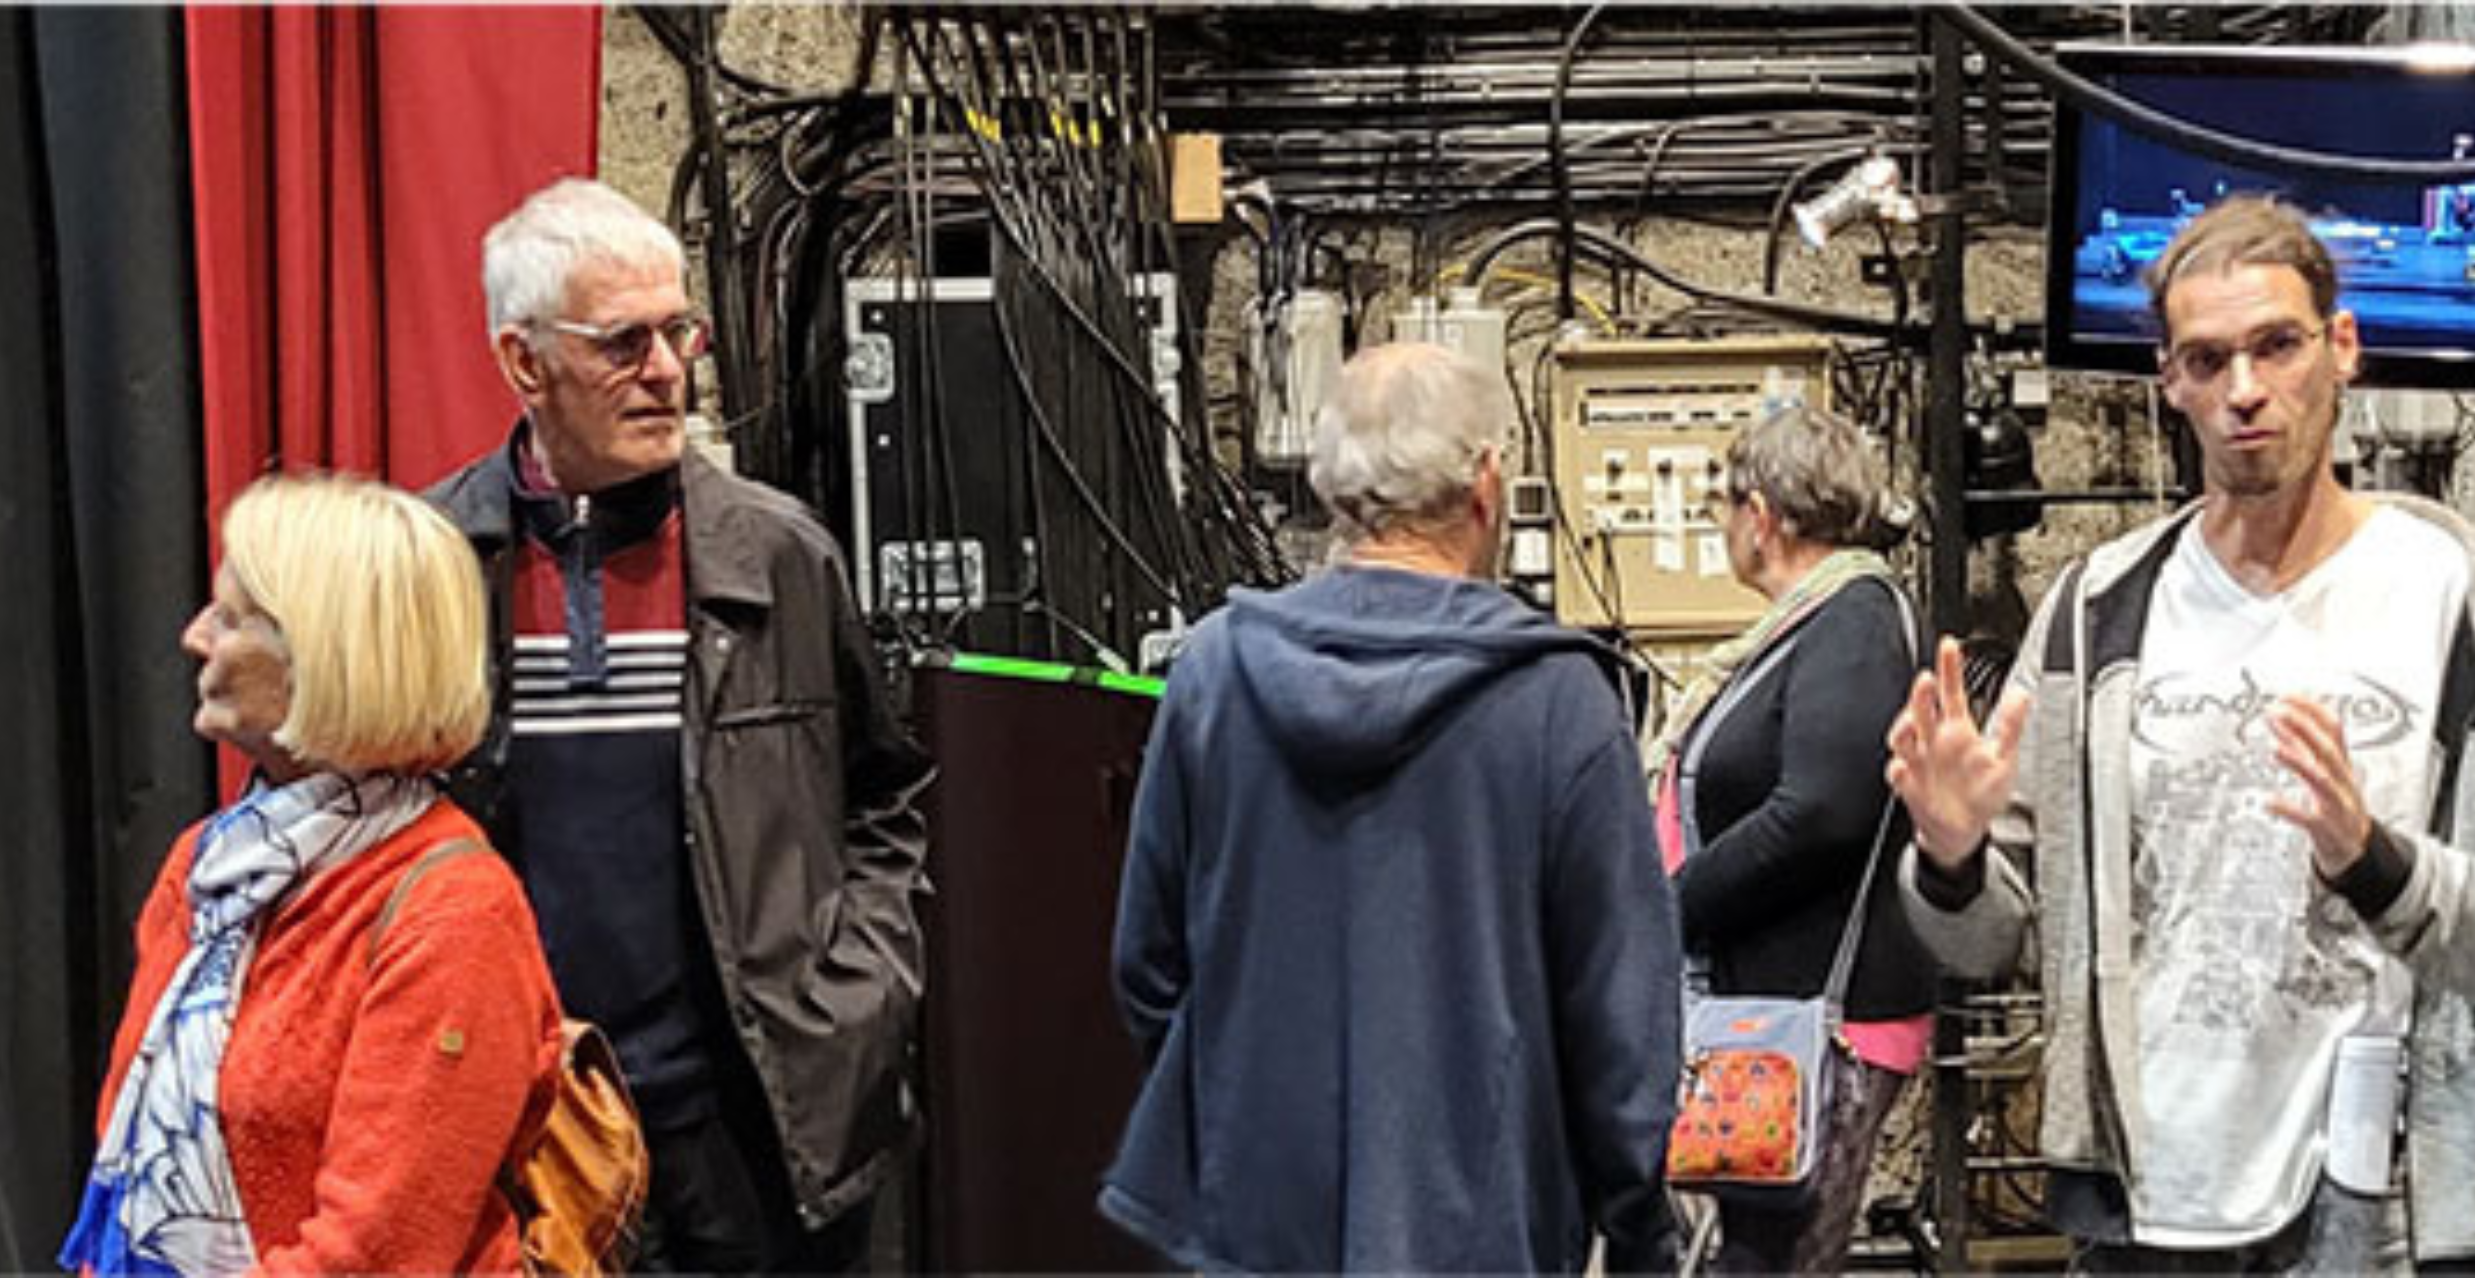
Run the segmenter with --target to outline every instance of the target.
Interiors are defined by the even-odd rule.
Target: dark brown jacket
[[[685,840],[699,907],[737,1042],[763,1083],[803,1222],[818,1228],[885,1182],[910,1134],[902,1066],[925,971],[915,899],[924,892],[925,828],[915,802],[934,772],[893,706],[851,594],[839,545],[793,498],[715,468],[691,450],[681,465],[689,647],[682,735]],[[473,541],[493,581],[502,581],[513,534],[510,452],[500,447],[443,481],[428,493]],[[479,816],[491,808],[507,729],[503,713],[457,789]],[[493,665],[505,677],[504,637]]]

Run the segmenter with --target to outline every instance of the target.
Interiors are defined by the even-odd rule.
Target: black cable
[[[680,14],[666,8],[648,4],[633,5],[630,10],[664,48],[673,59],[684,63],[692,57],[693,41],[684,29],[677,25],[682,19]]]
[[[918,199],[921,184],[909,179],[918,151],[913,131],[903,128],[898,135],[904,181],[896,205],[896,232],[908,270],[897,275],[889,318],[899,333],[896,382],[904,410],[904,428],[896,453],[902,533],[916,539],[929,519],[927,457],[922,442],[939,414],[940,382],[927,374],[934,348],[933,260],[922,261],[923,254],[933,254],[933,233],[924,226]],[[906,636],[915,635],[922,563],[917,557],[905,557],[906,577],[897,593],[880,547],[894,539],[894,529],[877,527],[873,491],[862,489],[857,498],[871,514],[872,543],[856,552],[873,555],[879,574],[878,610],[891,618]],[[900,318],[906,303],[912,306],[913,321],[905,325]],[[912,296],[914,286],[924,289],[924,295]]]
[[[1004,307],[993,307],[996,327],[1007,356],[1009,370],[1022,394],[1039,440],[1090,516],[1131,565],[1162,598],[1182,608],[1183,602],[1179,591],[1154,568],[1110,514],[1105,503],[1087,484],[1049,419],[1028,376],[1012,323],[1006,318]]]
[[[700,6],[676,11],[668,7],[640,4],[630,8],[673,58],[684,64],[696,55],[700,37],[693,29],[699,20]],[[788,88],[726,65],[717,56],[711,65],[715,74],[740,91],[773,97],[790,96]]]
[[[1212,409],[1203,356],[1203,304],[1193,289],[1177,288],[1177,335],[1180,383],[1202,426],[1196,435],[1203,451],[1202,457],[1180,456],[1210,494],[1209,502],[1216,507],[1234,507],[1218,517],[1222,534],[1204,541],[1213,558],[1207,592],[1215,597],[1240,579],[1266,585],[1294,579],[1272,529],[1253,500],[1212,450]],[[1179,258],[1167,206],[1169,186],[1164,173],[1153,170],[1142,184],[1153,200],[1150,217],[1143,221],[1155,250],[1175,281]],[[1158,111],[1158,69],[1151,26],[1146,26],[1142,80],[1147,109],[1139,113],[1152,145],[1138,149],[1156,159],[1166,154]],[[1252,436],[1242,422],[1238,434],[1243,452],[1251,449]]]
[[[1148,329],[1138,322],[1128,328],[1131,302],[1141,290],[1133,275],[1125,200],[1134,196],[1120,171],[1114,184],[1101,166],[1102,150],[1092,144],[1113,112],[1105,87],[1115,79],[1100,68],[1102,47],[1091,22],[1080,23],[1081,66],[1077,69],[1062,17],[1051,21],[1057,71],[1035,62],[1035,75],[1055,117],[1069,121],[1068,136],[1048,140],[1064,180],[1059,187],[1071,202],[1067,224],[1074,228],[1079,251],[1068,256],[1077,284],[1089,292],[1078,300],[1088,312],[1119,321],[1102,344],[1120,352],[1133,345],[1148,345]],[[1193,543],[1177,520],[1165,470],[1150,463],[1153,450],[1169,441],[1147,435],[1139,421],[1125,413],[1119,383],[1078,378],[1066,379],[1068,397],[1098,397],[1103,403],[1065,415],[1069,429],[1109,419],[1120,427],[1117,437],[1097,439],[1095,449],[1103,462],[1103,492],[1122,493],[1131,487],[1135,507],[1147,520],[1157,545],[1171,557],[1176,579],[1191,582],[1202,578]],[[1078,74],[1086,93],[1069,100],[1063,87]],[[1107,197],[1111,185],[1121,189],[1121,200]],[[1157,394],[1148,378],[1141,390]]]
[[[1045,102],[1083,122],[1132,119],[1119,94],[1087,112],[1050,87],[1088,74],[1098,96],[1122,81],[1097,53],[1052,73],[1039,48],[1059,45],[1061,23],[1042,29],[1047,46],[1010,40],[988,23],[973,23],[958,41],[940,21],[924,35],[908,17],[897,17],[897,34],[930,85],[934,108],[952,123],[964,164],[984,194],[1004,259],[1028,271],[1070,324],[1039,323],[1026,332],[1011,303],[1005,311],[1026,388],[1047,428],[1042,443],[1066,465],[1087,451],[1101,458],[1103,491],[1126,496],[1144,517],[1174,571],[1147,565],[1155,578],[1183,583],[1162,597],[1172,603],[1217,590],[1229,571],[1209,561],[1231,545],[1258,568],[1279,562],[1269,531],[1202,438],[1168,410],[1127,350],[1130,341],[1148,341],[1148,331],[1129,337],[1123,320],[1131,314],[1131,225],[1145,222],[1131,192],[1104,198],[1107,184],[1131,185],[1125,165],[1110,165],[1058,129],[1003,128],[990,71],[1016,85],[1028,75],[1030,93],[1010,92],[1007,101]],[[1162,440],[1174,440],[1192,478],[1194,519],[1180,519],[1160,461]],[[1118,376],[1080,374],[1089,346],[1068,346],[1058,358],[1029,353],[1034,338],[1086,338]],[[1082,562],[1061,534],[1042,541],[1066,562]],[[1041,379],[1053,380],[1071,401],[1060,418],[1055,394],[1041,394]],[[1134,599],[1138,591],[1094,585],[1103,600]],[[1087,425],[1114,419],[1118,438],[1088,435]],[[1123,521],[1111,515],[1112,530],[1134,545]],[[1078,469],[1076,498],[1093,493]],[[1155,420],[1171,428],[1166,436],[1143,425]],[[946,54],[958,43],[972,51],[965,58]]]
[[[878,602],[881,609],[895,616],[904,633],[926,637],[937,611],[935,558],[949,528],[959,530],[959,504],[949,446],[939,300],[939,271],[932,183],[910,178],[922,159],[915,133],[906,129],[900,134],[904,176],[898,201],[900,229],[907,251],[903,261],[911,270],[897,277],[895,313],[907,302],[912,319],[905,331],[912,355],[902,362],[906,432],[899,451],[902,488],[903,535],[915,552],[904,556],[905,576],[901,597],[907,606],[896,609],[890,589]],[[882,545],[894,538],[880,533],[878,564],[883,565]]]
[[[1902,432],[1897,428],[1912,392],[1913,378],[1907,350],[1898,344],[1886,345],[1883,374],[1875,398],[1886,397],[1891,401],[1887,408],[1869,400],[1867,407],[1876,411],[1872,420],[1879,425],[1885,444],[1884,469],[1893,473],[1899,455],[1897,445]],[[1903,331],[1907,328],[1912,304],[1909,290],[1899,265],[1896,243],[1888,223],[1875,218],[1874,223],[1887,265],[1885,284],[1892,294],[1894,325]]]
[[[2013,66],[2065,102],[2188,152],[2232,163],[2340,180],[2406,185],[2452,185],[2475,181],[2475,160],[2425,161],[2343,154],[2291,147],[2207,128],[2146,106],[2062,68],[1962,2],[1942,0],[1931,10],[1991,55]]]
[[[1871,316],[1718,289],[1684,280],[1620,239],[1586,228],[1575,228],[1576,244],[1596,252],[1603,260],[1623,261],[1663,286],[1701,302],[1718,305],[1823,331],[1848,333],[1886,340],[1922,341],[1922,334],[1903,334],[1884,321]],[[1518,223],[1495,236],[1472,257],[1464,275],[1464,283],[1478,283],[1496,256],[1518,241],[1562,232],[1553,219],[1535,219]]]
[[[707,284],[712,296],[717,348],[714,355],[725,414],[744,408],[757,398],[751,374],[748,310],[743,297],[737,233],[728,170],[728,157],[719,137],[713,75],[720,62],[714,10],[699,9],[690,18],[691,55],[685,62],[690,123],[694,140],[690,151],[700,158],[698,179],[704,198],[709,264]]]
[[[1117,245],[1095,243],[1088,235],[1098,218],[1071,217],[1074,229],[1058,236],[1040,200],[1005,198],[1017,181],[1008,169],[1027,154],[1051,176],[1037,188],[1066,183],[1080,184],[1063,194],[1085,210],[1101,207],[1083,188],[1099,181],[1088,156],[1078,153],[1060,154],[1054,138],[1041,138],[1036,148],[1013,144],[1014,133],[995,143],[976,130],[970,136],[981,183],[993,192],[999,241],[1034,278],[1124,376],[1118,379],[1064,378],[1070,394],[1099,393],[1120,404],[1119,387],[1135,392],[1135,403],[1175,430],[1207,513],[1216,510],[1219,525],[1243,530],[1243,504],[1230,502],[1235,487],[1207,451],[1155,395],[1149,377],[1134,369],[1122,336],[1094,316],[1086,296],[1108,298],[1112,287],[1130,283],[1115,264],[1129,260]],[[1196,577],[1195,541],[1176,518],[1163,514],[1174,506],[1160,487],[1166,475],[1150,462],[1157,439],[1134,434],[1140,458],[1127,477],[1129,483],[1108,486],[1136,490],[1161,528],[1163,548],[1180,564],[1180,577]],[[944,82],[935,59],[923,55],[917,35],[906,28],[904,38],[930,79],[942,109],[952,114],[959,100],[955,87]],[[1134,425],[1121,410],[1105,413],[1068,412],[1067,426],[1111,415],[1130,430]],[[1080,244],[1084,251],[1065,253],[1062,270],[1046,262],[1044,245]],[[1053,428],[1057,451],[1069,458],[1077,451]],[[1111,317],[1125,314],[1122,304],[1112,302],[1103,308]],[[1057,361],[1030,359],[1031,364],[1049,370]],[[1046,80],[1046,69],[1034,67],[1033,76]],[[1268,531],[1254,541],[1269,545]],[[1047,335],[1053,325],[1034,330]],[[1001,48],[999,61],[1011,61]]]
[[[1568,160],[1563,143],[1564,106],[1580,46],[1606,7],[1605,0],[1599,0],[1578,20],[1562,46],[1554,88],[1550,99],[1549,152],[1552,161],[1558,216],[1560,254],[1558,261],[1558,320],[1568,322],[1574,317],[1576,302],[1574,291],[1575,215]]]

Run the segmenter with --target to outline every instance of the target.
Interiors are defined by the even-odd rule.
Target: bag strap
[[[1845,923],[1823,993],[1831,1020],[1836,1023],[1841,1017],[1845,993],[1852,976],[1853,965],[1864,931],[1874,881],[1899,804],[1896,792],[1887,796],[1868,852],[1866,864],[1848,918]],[[1907,595],[1893,583],[1885,581],[1902,618],[1901,635],[1913,666],[1918,661],[1920,646],[1915,614]]]
[[[413,886],[426,874],[440,864],[466,854],[487,851],[485,845],[469,837],[458,837],[432,846],[401,875],[391,890],[370,930],[367,955],[367,962],[374,967],[380,941],[407,899]],[[512,1208],[520,1226],[539,1214],[539,1206],[524,1189],[511,1161],[503,1161],[494,1182]],[[562,1068],[565,1064],[566,1048],[562,1044]]]
[[[485,850],[484,845],[470,838],[458,837],[433,846],[403,872],[390,892],[370,930],[367,948],[367,963],[375,966],[379,942],[401,909],[413,886],[435,866],[461,855]]]

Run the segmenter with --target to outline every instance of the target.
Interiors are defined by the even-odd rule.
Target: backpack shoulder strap
[[[373,967],[376,962],[379,942],[408,898],[412,887],[433,868],[446,861],[468,853],[487,851],[485,845],[473,839],[460,837],[435,845],[404,871],[391,890],[370,930],[365,961]]]

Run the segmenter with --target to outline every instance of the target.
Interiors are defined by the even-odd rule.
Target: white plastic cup
[[[2404,1040],[2393,1035],[2352,1035],[2340,1041],[2331,1089],[2326,1128],[2325,1174],[2339,1186],[2355,1193],[2376,1196],[2386,1194],[2391,1186],[2392,1149],[2396,1131]]]

